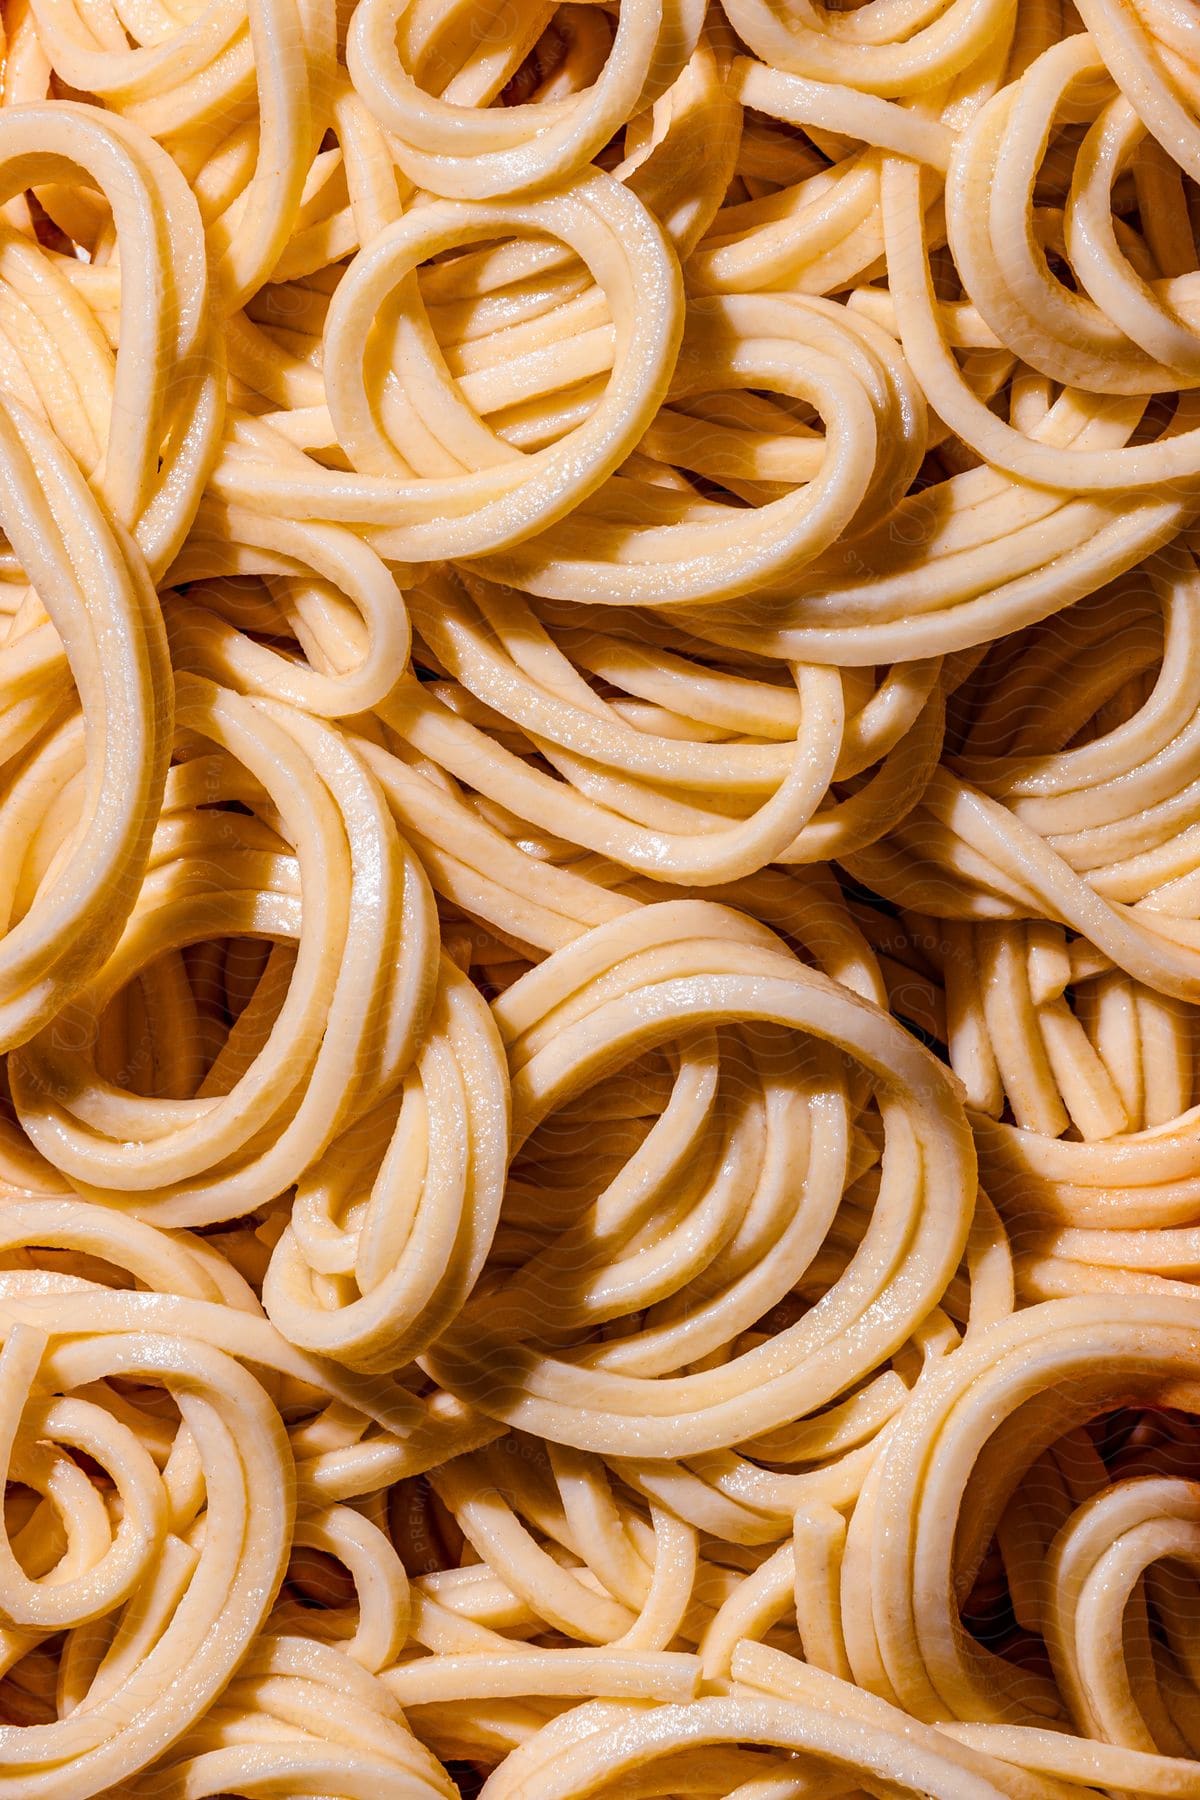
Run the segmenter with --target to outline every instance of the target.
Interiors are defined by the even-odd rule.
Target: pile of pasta
[[[1200,1795],[1200,18],[1164,0],[4,0],[0,172],[0,1800],[431,1797],[1034,1800]]]

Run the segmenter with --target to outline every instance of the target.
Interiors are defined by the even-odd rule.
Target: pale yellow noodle
[[[379,0],[10,0],[0,49],[0,1800],[292,1798],[1074,1800],[1101,1794],[1200,1797],[1200,574],[1200,22],[1176,0]]]

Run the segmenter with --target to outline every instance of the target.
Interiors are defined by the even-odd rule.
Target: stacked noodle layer
[[[0,188],[0,1800],[336,1799],[1078,1800],[1099,1794],[1200,1799],[1200,16],[1170,0],[357,0],[5,0]]]

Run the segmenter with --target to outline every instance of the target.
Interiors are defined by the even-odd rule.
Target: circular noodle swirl
[[[1200,1086],[1200,23],[1172,0],[595,0],[10,0],[0,40],[0,1799],[466,1799],[1023,1800],[1200,1796]]]
[[[510,987],[495,1007],[512,1074],[514,1146],[528,1155],[534,1184],[545,1166],[550,1192],[542,1203],[512,1190],[535,1241],[554,1192],[554,1117],[567,1107],[583,1122],[577,1099],[599,1081],[602,1120],[619,1067],[676,1042],[662,1110],[559,1239],[527,1257],[492,1298],[485,1287],[431,1353],[430,1366],[447,1386],[489,1414],[554,1441],[610,1455],[708,1451],[794,1423],[852,1388],[893,1351],[939,1297],[962,1254],[974,1199],[974,1154],[956,1098],[937,1065],[874,1008],[800,965],[738,914],[687,902],[650,907],[582,937]],[[798,1288],[836,1215],[849,1174],[854,1117],[866,1100],[824,1045],[861,1064],[878,1081],[874,1152],[880,1158],[867,1228],[841,1279],[826,1287],[821,1319],[800,1320],[757,1348],[735,1353],[741,1334]],[[640,1312],[608,1351],[589,1347],[597,1323]],[[723,1349],[718,1370],[675,1373]],[[597,1135],[588,1152],[599,1173],[606,1161]],[[816,1039],[811,1049],[789,1046],[785,1032]],[[580,1358],[550,1352],[580,1339]]]
[[[6,1727],[0,1745],[0,1783],[13,1793],[60,1795],[118,1785],[205,1712],[256,1635],[286,1560],[289,1535],[289,1454],[280,1418],[262,1388],[233,1359],[210,1346],[171,1334],[111,1331],[55,1342],[34,1326],[9,1324],[2,1354],[5,1404],[0,1434],[6,1477],[37,1498],[17,1546],[5,1531],[0,1543],[7,1662],[50,1633],[65,1632],[62,1672],[74,1705],[55,1723]],[[178,1456],[159,1467],[135,1425],[90,1396],[114,1379],[164,1387],[179,1408]],[[107,1476],[119,1505],[115,1519],[72,1457],[83,1451]],[[279,1497],[266,1510],[255,1509],[253,1496],[264,1489]],[[95,1631],[100,1618],[120,1626],[120,1636]],[[203,1504],[204,1528],[197,1542],[194,1530],[198,1499]]]
[[[525,193],[565,183],[599,155],[612,136],[671,87],[694,50],[703,20],[702,0],[642,0],[619,10],[609,51],[595,80],[558,97],[540,96],[536,102],[494,108],[487,105],[519,68],[529,41],[529,23],[514,32],[503,56],[481,54],[469,40],[487,37],[487,23],[473,18],[466,34],[467,7],[451,8],[434,17],[411,0],[368,0],[357,8],[347,42],[347,70],[368,107],[391,134],[398,166],[412,183],[436,195],[473,200]],[[439,69],[437,94],[423,93],[420,75],[447,56],[438,39],[450,40],[467,37],[468,53],[449,78]]]

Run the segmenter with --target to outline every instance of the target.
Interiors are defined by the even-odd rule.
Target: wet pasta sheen
[[[1171,0],[5,0],[0,128],[0,1777],[0,1800],[298,1799],[1079,1800],[1094,1794],[1200,1799],[1200,49],[1200,18]]]

